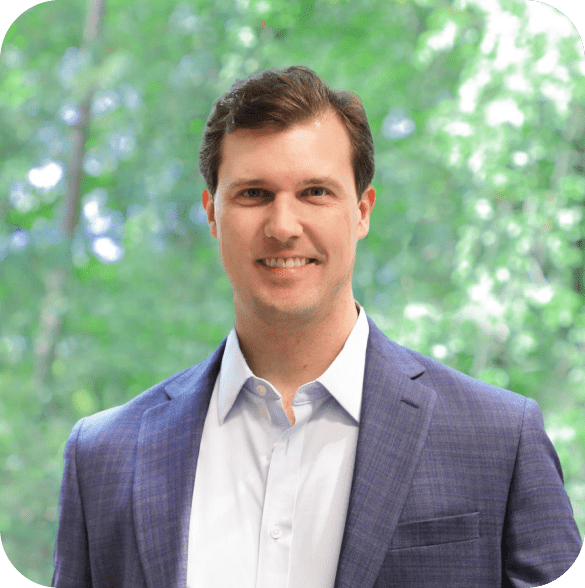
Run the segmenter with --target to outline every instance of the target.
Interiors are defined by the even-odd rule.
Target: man
[[[526,587],[546,584],[562,575],[575,560],[582,545],[563,483],[559,460],[545,432],[536,402],[472,379],[386,339],[353,298],[351,280],[357,241],[366,236],[376,197],[371,182],[373,175],[373,142],[361,101],[351,92],[334,92],[310,69],[295,67],[280,71],[268,71],[238,83],[214,105],[201,148],[200,167],[207,185],[202,202],[233,290],[235,327],[215,352],[202,363],[173,376],[123,405],[81,420],[73,429],[66,447],[54,581],[56,587],[256,587],[321,588]]]

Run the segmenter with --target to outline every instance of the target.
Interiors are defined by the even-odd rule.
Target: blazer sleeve
[[[536,402],[528,399],[525,405],[515,464],[510,486],[503,532],[502,551],[503,588],[530,588],[547,584],[557,579],[569,569],[576,560],[582,545],[570,502],[565,490],[561,467],[557,454],[544,429],[542,414]]]
[[[76,461],[76,453],[78,436],[83,423],[83,418],[74,427],[69,435],[64,454],[64,470],[59,501],[59,521],[57,537],[54,553],[54,571],[51,586],[58,588],[92,588],[88,540],[81,494],[78,481]]]

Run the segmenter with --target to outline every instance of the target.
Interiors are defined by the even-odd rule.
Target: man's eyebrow
[[[238,188],[244,186],[258,186],[266,183],[261,179],[238,179],[240,180],[235,180],[229,184],[228,183],[227,189],[233,189]]]
[[[299,184],[302,186],[317,186],[321,185],[326,186],[330,186],[340,191],[342,188],[341,184],[333,178],[327,177],[317,177],[304,180]],[[267,181],[260,178],[253,178],[247,179],[243,178],[241,179],[237,179],[227,185],[227,189],[231,190],[246,186],[250,187],[267,185]]]
[[[338,190],[342,190],[342,186],[338,181],[333,178],[327,177],[317,177],[302,181],[301,185],[306,186],[317,186],[321,185],[326,186],[330,186]]]

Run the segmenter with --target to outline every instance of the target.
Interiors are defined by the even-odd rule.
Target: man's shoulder
[[[524,412],[527,402],[533,402],[524,396],[510,390],[487,383],[466,374],[421,353],[403,346],[396,342],[389,339],[378,330],[385,340],[377,349],[382,354],[418,383],[435,391],[439,403],[446,407],[459,408],[467,407],[474,410],[482,406],[485,410],[499,411],[504,410],[511,416],[521,416]]]
[[[415,355],[417,360],[424,366],[425,370],[418,381],[438,391],[441,396],[461,400],[475,401],[497,405],[505,404],[509,408],[516,408],[523,412],[527,398],[519,393],[482,381],[431,358],[411,350],[411,353]]]
[[[80,441],[84,439],[90,439],[92,444],[96,444],[102,439],[121,439],[130,433],[135,434],[136,429],[140,427],[142,417],[145,412],[182,394],[193,393],[197,388],[196,383],[203,382],[206,386],[212,384],[217,374],[217,369],[225,344],[225,340],[214,352],[201,362],[178,372],[157,383],[148,389],[121,405],[112,407],[83,418],[74,426],[74,432],[78,432]],[[208,378],[208,382],[201,379]]]
[[[115,406],[96,413],[85,418],[86,423],[86,427],[94,426],[98,427],[109,421],[116,420],[126,420],[131,421],[135,418],[140,418],[143,412],[151,408],[168,400],[166,389],[174,383],[196,373],[199,363],[174,374],[159,382],[149,388],[121,405]]]
[[[401,346],[400,353],[409,357],[411,362],[418,365],[419,374],[412,378],[414,382],[434,393],[432,428],[442,439],[453,441],[454,436],[464,440],[468,447],[477,447],[478,441],[481,445],[491,440],[493,446],[506,445],[508,453],[513,451],[526,427],[539,431],[543,429],[542,413],[534,400],[512,391],[481,381],[414,350]],[[393,347],[399,344],[392,342]]]
[[[194,366],[175,374],[160,382],[123,404],[109,408],[85,417],[78,421],[72,430],[71,437],[75,438],[78,448],[89,446],[95,449],[105,445],[114,444],[121,444],[130,437],[136,438],[143,414],[149,409],[168,401],[167,388],[179,379],[196,370],[197,366]]]

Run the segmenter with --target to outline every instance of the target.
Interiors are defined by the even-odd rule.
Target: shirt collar
[[[354,419],[359,424],[365,366],[365,356],[369,331],[369,327],[365,312],[357,302],[358,318],[341,351],[323,374],[314,381],[321,384]],[[228,336],[219,374],[219,398],[218,407],[220,424],[222,424],[233,405],[239,393],[248,381],[264,381],[255,376],[249,367],[241,351],[235,328],[232,328]]]

